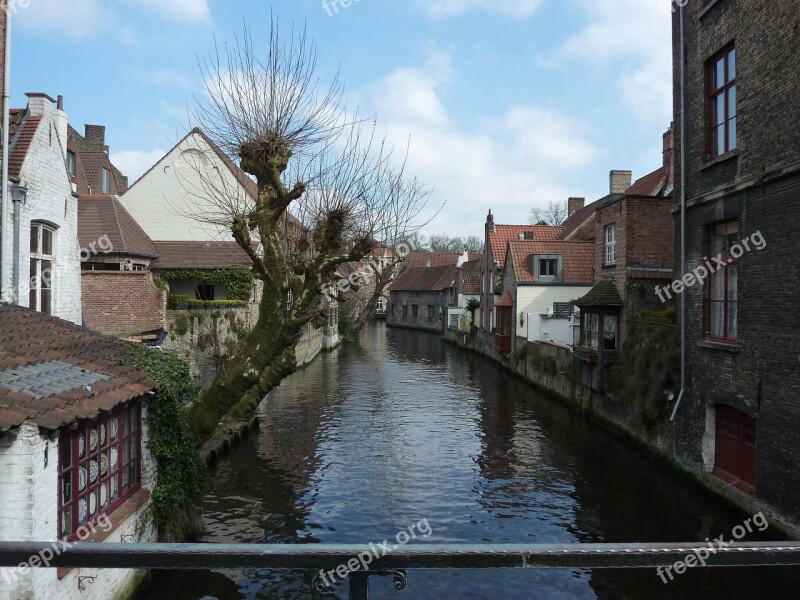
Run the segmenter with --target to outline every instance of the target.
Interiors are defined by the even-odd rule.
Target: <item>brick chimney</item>
[[[486,232],[494,232],[495,230],[494,219],[491,210],[491,208],[488,213],[486,222],[485,227]]]
[[[95,151],[108,151],[108,147],[105,144],[105,126],[97,125],[91,125],[87,124],[85,127],[85,138],[87,143],[92,146]]]
[[[666,186],[671,189],[674,185],[675,166],[674,162],[675,158],[674,145],[674,131],[672,123],[669,128],[665,133],[663,137],[663,165],[666,172]]]
[[[624,194],[632,185],[632,171],[616,170],[612,170],[610,173],[610,194]]]
[[[585,206],[585,197],[570,197],[568,200],[568,216],[572,216],[576,212],[581,209]]]

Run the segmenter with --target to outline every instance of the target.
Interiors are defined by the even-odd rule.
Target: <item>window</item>
[[[531,269],[534,275],[534,278],[537,283],[556,282],[562,281],[563,265],[563,257],[560,255],[531,255]]]
[[[418,313],[419,309],[418,305],[414,304],[412,306],[412,318],[414,318],[418,317]]]
[[[580,345],[590,348],[596,351],[601,349],[607,352],[615,352],[618,348],[618,314],[602,313],[583,312],[581,318],[581,328]]]
[[[603,349],[607,351],[617,351],[617,323],[618,317],[615,315],[605,314],[602,319],[603,323]]]
[[[714,225],[710,232],[710,256],[727,263],[725,267],[718,268],[710,277],[710,283],[708,291],[708,334],[710,338],[728,342],[735,342],[737,338],[738,286],[738,268],[735,258],[730,255],[730,247],[737,242],[738,224],[735,220]]]
[[[66,164],[68,171],[71,176],[75,176],[76,172],[75,153],[71,151],[67,151],[66,158]]]
[[[29,308],[50,315],[52,311],[52,302],[54,267],[54,252],[55,230],[47,225],[35,222],[31,224],[30,237],[30,275]]]
[[[539,260],[540,268],[540,277],[555,277],[557,272],[557,259],[543,258]]]
[[[729,46],[712,58],[710,62],[709,72],[710,90],[710,121],[711,159],[721,156],[737,148],[737,97],[736,74],[736,54],[734,46]]]
[[[110,193],[110,174],[109,170],[104,168],[102,171],[102,193],[106,194]]]
[[[81,262],[81,270],[86,271],[118,271],[122,270],[120,263],[108,263],[86,262]]]
[[[379,314],[381,314],[385,313],[385,309],[383,300],[377,300],[375,306],[375,312]]]
[[[553,307],[553,316],[557,318],[568,318],[572,316],[573,312],[573,304],[566,302],[554,302]]]
[[[605,227],[605,233],[604,237],[605,241],[605,264],[610,265],[614,265],[616,262],[616,224],[611,224]]]
[[[428,305],[428,311],[427,316],[429,321],[433,321],[435,314],[435,306],[433,305]]]
[[[131,268],[132,271],[137,272],[142,272],[146,271],[146,265],[144,264],[134,263]]]
[[[402,319],[403,321],[407,321],[408,317],[408,306],[406,305],[405,304],[402,308]]]
[[[214,301],[214,284],[196,284],[196,299],[204,301]],[[287,306],[291,301],[287,297]],[[286,309],[290,311],[290,307]],[[288,292],[291,293],[291,290]]]
[[[102,515],[110,513],[140,488],[141,474],[141,415],[139,403],[131,403],[107,417],[90,422],[82,422],[76,431],[63,431],[59,438],[59,539],[75,540],[78,529]]]

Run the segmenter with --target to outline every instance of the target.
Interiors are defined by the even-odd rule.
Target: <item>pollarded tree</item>
[[[257,188],[253,194],[242,193],[242,186],[231,185],[224,175],[213,170],[204,170],[202,189],[194,192],[204,198],[204,213],[195,217],[226,228],[252,261],[253,274],[264,285],[257,321],[207,390],[190,409],[191,420],[201,439],[207,439],[221,423],[224,428],[250,415],[264,395],[295,370],[295,347],[307,324],[323,325],[327,320],[328,303],[324,293],[340,264],[360,260],[371,252],[376,235],[387,229],[387,214],[395,221],[392,226],[402,232],[417,215],[426,196],[413,196],[402,211],[394,210],[395,199],[383,194],[398,176],[390,167],[391,151],[374,138],[374,129],[345,112],[338,75],[330,86],[321,88],[316,77],[316,50],[303,31],[282,39],[276,22],[272,22],[265,58],[256,58],[250,32],[203,64],[204,92],[192,114],[195,123],[226,155],[239,162],[242,170],[253,177]]]

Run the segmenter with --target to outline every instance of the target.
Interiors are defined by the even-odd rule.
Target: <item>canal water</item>
[[[650,458],[638,448],[485,361],[444,343],[438,335],[387,328],[381,324],[367,327],[358,344],[349,344],[322,356],[284,382],[260,407],[261,430],[242,444],[210,475],[203,507],[208,542],[284,544],[303,543],[378,544],[417,523],[415,543],[484,544],[519,543],[686,542],[726,536],[749,517]],[[395,592],[390,578],[370,579],[370,598],[393,599],[693,599],[797,598],[800,588],[800,575],[796,569],[710,569],[691,569],[665,585],[654,570],[506,570],[496,571],[410,570],[408,589]],[[197,600],[207,595],[221,600],[312,598],[309,574],[263,570],[158,573],[141,600]],[[781,538],[776,532],[754,529],[743,541]],[[336,598],[348,597],[345,583],[334,588]]]

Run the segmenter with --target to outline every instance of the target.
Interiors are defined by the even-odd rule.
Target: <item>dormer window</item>
[[[530,259],[535,282],[540,283],[561,283],[563,280],[563,255],[532,255]]]
[[[76,163],[75,161],[76,157],[74,152],[68,150],[66,156],[66,164],[68,172],[72,176],[76,176]]]
[[[102,194],[110,194],[110,171],[104,168],[102,171]]]

